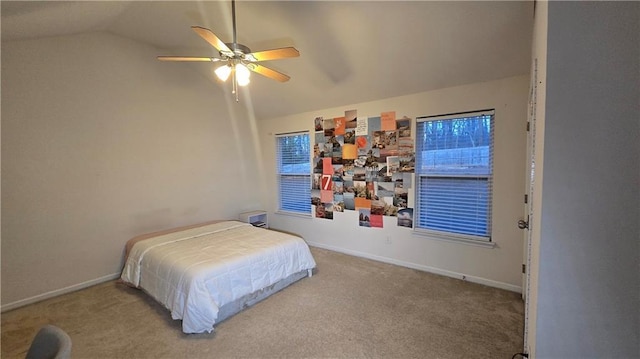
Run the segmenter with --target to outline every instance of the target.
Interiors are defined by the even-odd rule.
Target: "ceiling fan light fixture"
[[[237,82],[239,86],[246,86],[250,81],[250,72],[248,68],[243,64],[242,63],[238,63],[235,67],[236,75]]]
[[[229,77],[232,71],[230,66],[229,65],[225,65],[219,67],[214,71],[217,77],[222,81],[226,81]]]
[[[250,83],[250,79],[248,78],[244,79],[238,79],[237,82],[238,85],[243,87],[248,85]]]
[[[252,52],[248,47],[237,42],[236,29],[235,0],[231,0],[233,27],[233,41],[227,44],[221,40],[209,29],[199,26],[191,26],[192,30],[196,32],[201,38],[207,42],[218,51],[220,57],[171,56],[157,56],[158,60],[165,61],[171,61],[214,62],[221,61],[226,63],[214,70],[215,75],[220,81],[225,82],[231,77],[232,88],[232,92],[235,96],[236,102],[238,102],[238,86],[245,86],[249,84],[250,80],[250,73],[255,72],[261,75],[280,82],[287,82],[291,77],[265,66],[259,65],[256,62],[296,57],[300,55],[298,50],[293,47],[288,47]]]

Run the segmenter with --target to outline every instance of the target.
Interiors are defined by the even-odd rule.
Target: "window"
[[[416,230],[429,232],[442,236],[491,242],[491,213],[494,110],[417,118],[416,169]]]
[[[306,214],[311,214],[310,190],[311,186],[310,144],[308,132],[296,133],[277,135],[277,165],[278,181],[279,203],[279,210],[282,211]]]

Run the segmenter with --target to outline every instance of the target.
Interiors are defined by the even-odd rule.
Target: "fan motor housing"
[[[228,47],[230,49],[237,55],[243,55],[251,53],[251,50],[246,46],[242,44],[236,43],[225,43]],[[225,55],[223,54],[221,53],[221,55]]]

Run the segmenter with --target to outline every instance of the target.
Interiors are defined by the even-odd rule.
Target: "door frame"
[[[527,119],[527,152],[526,177],[525,184],[526,192],[524,204],[524,213],[523,219],[527,224],[527,228],[523,230],[524,243],[523,250],[523,265],[522,296],[525,305],[524,330],[524,349],[528,348],[528,328],[530,305],[529,295],[530,293],[531,277],[530,273],[531,267],[532,223],[535,214],[533,210],[535,167],[535,148],[536,126],[537,88],[538,63],[537,58],[534,58],[532,64],[530,88]]]

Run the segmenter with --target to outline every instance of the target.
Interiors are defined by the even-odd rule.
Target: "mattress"
[[[302,271],[314,269],[316,264],[305,241],[299,237],[281,232],[254,227],[246,223],[234,221],[224,221],[170,233],[166,233],[136,242],[130,249],[121,278],[125,282],[142,289],[170,310],[173,319],[182,319],[182,330],[186,333],[211,332],[218,319],[220,308],[225,305],[274,285],[278,282]]]

